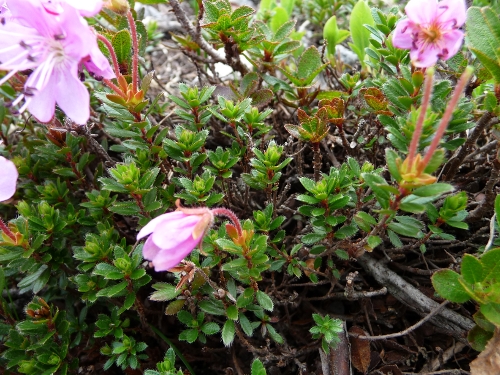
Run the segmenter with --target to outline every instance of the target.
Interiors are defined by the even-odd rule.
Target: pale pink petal
[[[54,117],[56,98],[56,89],[54,80],[49,80],[49,83],[40,91],[35,93],[35,94],[31,99],[29,103],[28,108],[31,114],[41,122],[45,123],[50,121]],[[28,79],[27,84],[30,80]]]
[[[94,74],[99,77],[110,79],[115,78],[115,74],[111,67],[109,62],[107,58],[103,54],[99,48],[97,43],[94,43],[93,47],[90,52],[89,56],[82,61],[88,71]]]
[[[419,50],[415,49],[410,51],[410,55],[412,62],[415,67],[429,67],[435,65],[438,59],[438,55],[440,54],[441,50],[434,45],[428,45],[425,49]]]
[[[140,230],[137,236],[137,240],[139,240],[147,236],[153,232],[158,224],[165,220],[175,220],[180,219],[186,216],[185,214],[179,211],[175,211],[169,213],[163,214],[153,219],[145,226]]]
[[[78,78],[77,64],[76,62],[72,69],[61,70],[58,74],[53,74],[52,79],[57,80],[55,98],[57,103],[67,116],[77,124],[83,125],[88,121],[90,114],[89,106],[90,104],[90,97],[88,92],[84,85]]]
[[[13,162],[1,156],[0,157],[0,172],[1,170],[0,179],[0,202],[5,201],[11,198],[14,194],[16,190],[17,181],[18,177],[18,173],[16,167]]]
[[[87,17],[91,17],[97,14],[101,9],[103,4],[102,0],[65,0],[69,5],[77,9],[82,16]]]
[[[424,25],[428,25],[436,17],[437,7],[437,0],[410,0],[406,6],[405,11],[409,19],[416,24]]]
[[[173,249],[164,250],[160,251],[157,255],[153,260],[153,264],[156,271],[165,271],[170,269],[178,265],[183,259],[189,255],[192,251],[200,242],[202,237],[195,240],[192,237],[187,240],[177,247]]]
[[[457,54],[461,47],[464,36],[463,32],[459,30],[454,30],[443,35],[443,39],[445,47],[441,51],[439,57],[444,60],[446,60]]]
[[[437,11],[438,19],[438,23],[450,23],[450,27],[458,27],[462,26],[465,22],[466,18],[466,5],[464,0],[444,0],[439,2]]]
[[[408,18],[403,20],[399,21],[394,32],[392,42],[393,46],[398,48],[405,49],[411,49],[413,45],[413,37],[414,27],[412,22]]]
[[[152,261],[158,254],[161,250],[160,248],[156,246],[152,240],[152,237],[149,237],[145,242],[143,248],[143,255],[144,259]]]
[[[176,220],[163,221],[157,225],[152,235],[154,243],[162,249],[167,249],[174,248],[181,245],[186,241],[193,238],[193,231],[196,224],[200,221],[201,217],[196,215],[186,215],[184,218]]]

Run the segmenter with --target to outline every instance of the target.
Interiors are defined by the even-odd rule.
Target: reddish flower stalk
[[[133,91],[135,94],[138,90],[138,52],[139,54],[138,47],[138,43],[137,32],[135,22],[132,14],[129,10],[127,13],[127,17],[130,29],[132,40],[133,47],[132,62],[132,77]]]
[[[15,242],[16,242],[16,238],[14,234],[3,221],[0,217],[0,229],[9,237]]]
[[[418,147],[421,135],[423,130],[423,126],[429,103],[430,103],[431,96],[433,84],[434,72],[434,68],[429,68],[426,72],[426,78],[424,84],[424,93],[421,104],[420,112],[417,121],[412,137],[409,149],[408,156],[408,161],[409,165],[412,165],[417,152]]]
[[[234,212],[228,209],[224,208],[216,208],[211,210],[211,213],[216,216],[224,216],[230,219],[237,231],[239,236],[241,237],[243,233],[242,228],[240,222],[238,218]]]
[[[116,54],[110,41],[105,37],[97,33],[97,39],[105,45],[109,52],[111,57],[116,77],[118,77],[121,75],[119,66]],[[103,79],[104,83],[119,95],[126,99],[127,97],[125,93],[109,79]]]
[[[466,85],[470,79],[472,75],[473,71],[473,67],[467,67],[462,75],[459,80],[452,95],[451,99],[448,103],[444,114],[439,125],[434,138],[423,160],[417,168],[418,172],[421,173],[423,172],[430,161],[434,153],[439,145],[440,141],[446,130],[451,119],[453,113],[458,103],[460,97]]]

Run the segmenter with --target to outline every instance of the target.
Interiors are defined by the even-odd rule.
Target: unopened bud
[[[103,5],[106,8],[118,14],[122,15],[126,15],[130,8],[127,0],[106,0]]]

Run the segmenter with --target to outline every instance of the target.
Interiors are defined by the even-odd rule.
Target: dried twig
[[[444,166],[443,171],[444,176],[443,179],[445,181],[450,181],[454,177],[463,161],[467,155],[471,148],[488,125],[493,117],[492,113],[486,111],[479,120],[476,126],[468,138],[466,142],[460,149],[454,158],[453,158]]]
[[[402,331],[395,333],[385,335],[373,336],[361,336],[354,333],[349,333],[349,335],[358,339],[365,340],[369,340],[371,341],[388,339],[403,336],[409,333],[418,328],[438,313],[445,305],[449,303],[449,301],[445,301],[441,304],[422,319],[415,324]]]

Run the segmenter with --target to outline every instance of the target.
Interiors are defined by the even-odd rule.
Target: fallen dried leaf
[[[471,371],[471,375],[483,375],[500,374],[500,329],[497,327],[493,336],[489,341],[485,348],[474,361],[471,362],[470,367]]]
[[[352,365],[359,371],[365,374],[367,373],[369,368],[371,356],[370,355],[370,340],[363,340],[350,336],[351,350],[351,357]],[[350,328],[349,332],[354,334],[366,336],[368,335],[362,328],[355,326]]]

